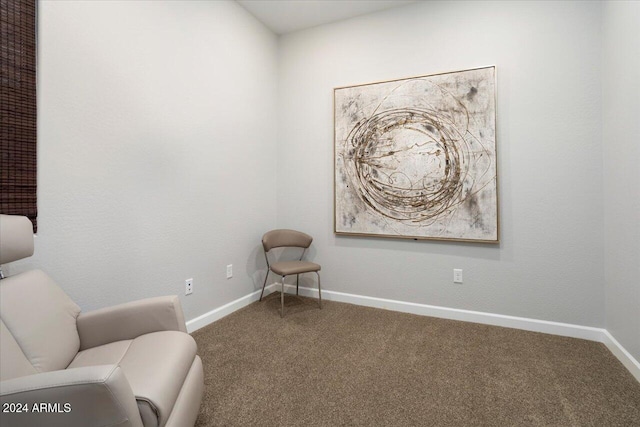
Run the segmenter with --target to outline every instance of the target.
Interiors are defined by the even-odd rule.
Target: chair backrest
[[[79,350],[80,342],[76,322],[80,309],[51,278],[41,271],[33,270],[11,276],[0,280],[0,335],[2,343],[0,347],[0,381],[36,373],[64,369],[68,366]],[[0,215],[0,260],[4,263],[30,256],[33,252],[33,233],[30,221],[24,217]]]
[[[267,232],[262,239],[263,249],[267,252],[274,248],[283,247],[292,247],[307,248],[311,245],[313,238],[309,235],[295,230],[285,229],[278,229]]]

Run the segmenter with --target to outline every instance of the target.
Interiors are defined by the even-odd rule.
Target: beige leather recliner
[[[8,277],[0,281],[0,426],[146,426],[193,426],[198,414],[203,392],[203,370],[194,339],[187,334],[182,310],[177,296],[152,298],[85,313],[42,271],[34,270]],[[32,225],[26,217],[0,215],[0,265],[33,255],[33,240]]]

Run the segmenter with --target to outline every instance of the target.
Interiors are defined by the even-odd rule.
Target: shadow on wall
[[[334,243],[336,247],[367,249],[376,249],[403,252],[426,253],[431,254],[453,256],[459,256],[464,250],[464,256],[474,258],[492,260],[501,260],[503,255],[504,243],[487,243],[450,241],[402,239],[398,238],[366,237],[362,236],[334,235]]]
[[[252,250],[247,260],[246,269],[247,275],[252,279],[254,291],[262,288],[265,276],[267,272],[267,266],[264,255],[264,252],[261,244],[257,244]]]

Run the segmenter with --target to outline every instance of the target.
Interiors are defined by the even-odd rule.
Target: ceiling
[[[416,0],[286,0],[235,0],[242,6],[270,29],[277,34],[282,34],[313,27],[354,17],[415,2]]]

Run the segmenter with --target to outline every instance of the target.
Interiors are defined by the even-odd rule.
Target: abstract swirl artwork
[[[421,239],[454,240],[495,243],[499,241],[498,228],[497,164],[496,147],[496,68],[492,66],[475,69],[338,88],[334,89],[335,141],[335,233],[341,234]]]

